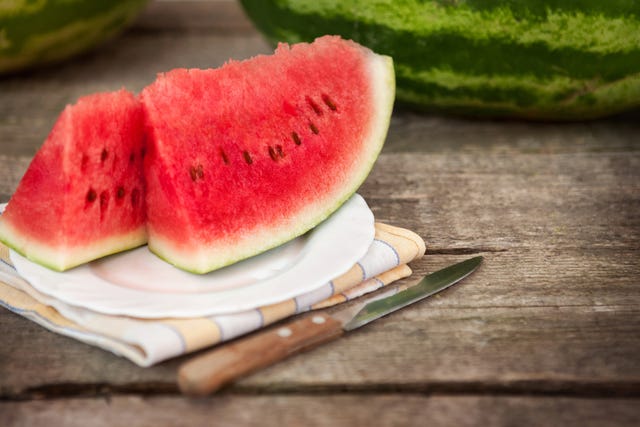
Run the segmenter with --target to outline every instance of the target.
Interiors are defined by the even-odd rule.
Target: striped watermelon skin
[[[133,20],[146,4],[148,0],[43,0],[39,1],[17,0],[0,1],[0,74],[6,74],[39,65],[57,62],[87,50],[117,35]]]
[[[423,110],[479,116],[508,117],[548,120],[574,120],[603,117],[640,106],[640,0],[521,0],[241,0],[248,15],[269,40],[296,42],[310,40],[322,34],[338,34],[367,46],[378,53],[393,56],[396,71],[397,101]]]

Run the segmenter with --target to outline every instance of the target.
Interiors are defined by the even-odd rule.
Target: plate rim
[[[162,299],[185,300],[189,297],[201,299],[214,297],[224,300],[216,305],[229,304],[226,308],[218,307],[183,307],[184,302],[176,302],[173,308],[164,308],[162,312],[157,309],[148,309],[149,299],[142,307],[138,304],[122,304],[114,307],[104,306],[113,303],[113,298],[103,299],[96,305],[95,296],[91,302],[84,301],[75,294],[61,293],[55,288],[64,284],[43,284],[33,280],[33,270],[26,275],[19,271],[25,265],[39,270],[47,275],[62,276],[69,276],[68,272],[62,273],[51,270],[27,259],[10,249],[10,256],[18,273],[22,277],[36,290],[50,297],[55,298],[66,304],[104,314],[130,316],[143,319],[154,319],[166,317],[179,318],[188,318],[230,314],[252,310],[291,299],[316,290],[347,271],[363,257],[373,241],[375,233],[375,223],[373,213],[362,196],[356,193],[328,218],[310,232],[323,232],[323,227],[336,226],[331,220],[340,224],[353,222],[352,216],[344,213],[349,206],[358,213],[358,225],[364,228],[352,230],[356,233],[366,233],[366,238],[358,244],[358,252],[353,254],[348,263],[343,261],[333,270],[339,270],[330,276],[326,274],[299,289],[289,289],[278,296],[265,297],[261,296],[258,303],[244,303],[237,301],[230,305],[228,300],[239,299],[232,295],[245,293],[249,289],[259,287],[274,281],[301,263],[304,259],[313,258],[313,253],[302,255],[299,260],[280,274],[239,288],[210,292],[182,293],[157,293],[124,287],[105,280],[94,274],[89,274],[90,268],[85,264],[73,270],[75,282],[89,278],[118,289],[117,293],[121,294],[119,299],[144,298],[154,297]],[[340,212],[345,218],[338,222]],[[330,246],[335,246],[335,240]],[[364,226],[368,226],[366,232]],[[94,288],[91,292],[96,293]]]

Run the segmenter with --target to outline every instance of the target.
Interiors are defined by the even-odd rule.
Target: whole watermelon
[[[640,0],[311,0],[241,0],[248,15],[271,42],[283,41],[294,42],[310,40],[324,34],[338,34],[355,40],[379,53],[392,56],[396,67],[397,101],[426,110],[485,116],[559,120],[594,118],[609,115],[640,106]]]
[[[82,52],[114,36],[130,23],[147,2],[146,0],[0,0],[0,74],[15,72],[29,67],[56,62]]]

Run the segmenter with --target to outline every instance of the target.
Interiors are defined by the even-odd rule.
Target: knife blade
[[[343,308],[313,313],[222,346],[187,361],[178,369],[178,386],[183,393],[191,395],[206,395],[235,380],[250,373],[273,364],[297,353],[308,350],[328,341],[338,338],[344,333],[361,327],[377,319],[437,293],[462,280],[478,268],[484,257],[478,256],[434,272],[424,277],[415,284],[407,287],[393,286],[385,292],[369,297]]]

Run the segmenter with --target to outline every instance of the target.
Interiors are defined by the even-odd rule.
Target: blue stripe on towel
[[[400,263],[400,257],[398,253],[394,247],[392,245],[385,241],[377,239],[374,239],[375,242],[378,242],[383,244],[389,248],[390,248],[394,255],[396,259],[396,265],[397,267]]]

